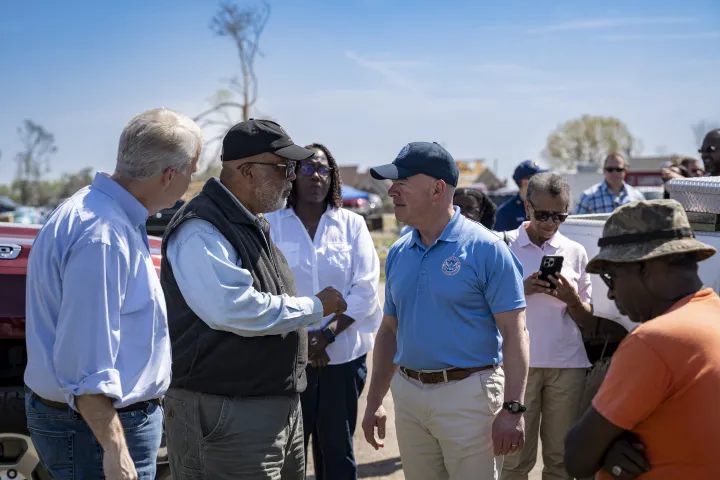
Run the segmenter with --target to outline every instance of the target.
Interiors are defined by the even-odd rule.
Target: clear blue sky
[[[689,125],[702,119],[720,121],[718,86],[720,75],[720,4],[717,0],[580,2],[563,0],[487,2],[474,1],[376,0],[271,0],[272,15],[261,42],[264,55],[257,63],[260,90],[259,111],[278,120],[298,143],[325,142],[341,163],[369,166],[390,161],[407,141],[424,140],[443,142],[456,159],[498,159],[500,174],[507,177],[517,163],[527,158],[538,159],[547,135],[558,123],[585,113],[618,116],[643,143],[645,155],[663,152],[693,153],[697,148]],[[240,69],[230,40],[214,36],[207,26],[218,5],[215,1],[168,0],[111,2],[38,0],[31,2],[0,1],[0,183],[10,183],[15,172],[13,157],[20,147],[16,130],[29,117],[55,134],[58,150],[52,162],[52,176],[86,166],[112,172],[120,130],[133,115],[151,107],[167,106],[192,115],[202,110],[213,93]]]

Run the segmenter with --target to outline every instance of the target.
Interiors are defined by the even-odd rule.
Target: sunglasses
[[[605,171],[609,173],[611,173],[615,172],[620,173],[625,171],[625,168],[623,167],[605,167]]]
[[[613,279],[611,275],[607,273],[602,273],[601,272],[600,277],[609,289],[613,291],[614,285]]]
[[[277,168],[275,169],[281,168],[285,168],[285,178],[289,178],[295,171],[297,163],[298,162],[289,160],[284,163],[280,163],[276,164],[275,163],[255,162],[246,162],[237,166],[238,171],[242,166],[246,164],[253,165],[258,165],[271,166]]]
[[[716,150],[717,152],[717,148],[715,145],[711,145],[704,149],[702,149],[702,148],[698,150],[698,153],[703,154],[710,154],[715,152]]]
[[[332,169],[328,167],[322,166],[316,167],[312,165],[303,164],[305,165],[300,165],[298,169],[298,173],[305,176],[312,176],[316,171],[318,175],[323,178],[328,178]]]
[[[549,211],[537,210],[535,206],[529,201],[531,208],[532,206],[533,214],[534,218],[540,222],[544,222],[551,219],[556,223],[563,223],[567,218],[570,214],[563,212],[555,212]]]

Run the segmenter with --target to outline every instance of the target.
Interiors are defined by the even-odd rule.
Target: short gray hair
[[[527,186],[526,198],[531,199],[533,192],[537,191],[546,193],[553,197],[563,196],[569,200],[570,198],[570,190],[569,183],[562,177],[556,173],[548,172],[543,172],[533,175],[530,179]]]
[[[183,114],[167,108],[156,108],[142,113],[133,118],[125,127],[120,137],[117,159],[116,172],[131,179],[142,180],[160,174],[170,167],[183,172],[187,170],[195,159],[199,158],[203,142],[203,133],[195,122]]]

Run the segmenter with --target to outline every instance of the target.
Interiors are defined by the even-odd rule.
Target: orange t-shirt
[[[720,479],[720,409],[718,405],[720,398],[720,297],[708,288],[680,300],[666,313],[638,327],[626,337],[614,355],[605,379],[593,401],[593,407],[610,422],[637,435],[643,442],[652,471],[637,478],[644,480]],[[602,470],[597,478],[610,479],[614,478]]]

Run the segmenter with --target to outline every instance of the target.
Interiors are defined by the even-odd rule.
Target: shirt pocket
[[[346,242],[328,242],[327,247],[326,245],[328,262],[333,266],[341,268],[345,271],[349,271],[351,269],[352,249],[353,251],[352,245]]]
[[[280,242],[276,244],[281,251],[285,257],[289,267],[292,268],[297,267],[299,263],[299,256],[300,244],[293,242]]]

